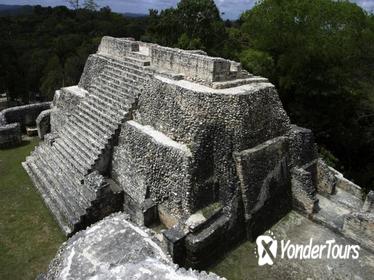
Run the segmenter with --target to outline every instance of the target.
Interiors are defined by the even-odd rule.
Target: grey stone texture
[[[5,109],[0,112],[0,148],[4,148],[17,146],[21,144],[22,140],[22,131],[25,132],[27,127],[36,125],[36,119],[40,112],[49,108],[50,108],[50,102],[46,102],[42,103],[39,103],[21,106],[18,106]],[[30,130],[26,132],[29,133]]]
[[[39,138],[43,140],[45,135],[49,133],[50,133],[51,129],[50,120],[50,115],[52,111],[52,109],[47,109],[49,110],[45,110],[40,113],[36,120],[37,129]]]
[[[287,138],[283,137],[279,137],[268,141],[251,149],[245,150],[234,155],[237,163],[237,170],[240,181],[240,186],[243,199],[245,217],[248,229],[247,234],[253,239],[272,224],[285,215],[291,208],[291,193],[290,176],[288,168],[288,145]]]
[[[192,185],[190,168],[192,164],[191,153],[187,146],[179,144],[160,132],[159,132],[148,126],[143,126],[134,121],[128,121],[122,127],[122,131],[119,137],[119,145],[116,147],[113,155],[112,176],[123,188],[126,193],[131,195],[131,197],[138,206],[142,205],[146,199],[152,199],[156,204],[160,204],[165,201],[164,207],[167,207],[170,213],[178,217],[191,214],[192,209],[190,203],[192,191]]]
[[[365,212],[369,212],[374,213],[374,191],[371,191],[367,194],[364,205],[362,210]]]
[[[20,123],[22,129],[24,130],[26,126],[36,126],[35,122],[38,116],[41,112],[50,108],[51,104],[50,102],[45,102],[41,103],[38,103],[20,106],[13,107],[2,110],[1,112],[5,119],[7,124],[16,123]]]
[[[53,280],[78,279],[76,280],[93,279],[101,280],[114,279],[185,279],[208,280],[223,279],[212,273],[200,272],[183,269],[172,263],[170,257],[163,252],[156,239],[149,230],[138,227],[127,220],[126,214],[114,214],[104,219],[100,222],[85,230],[78,233],[62,245],[56,256],[49,266],[48,272],[41,276],[40,279]]]
[[[22,140],[22,136],[21,127],[19,123],[11,123],[13,124],[8,124],[1,126],[0,127],[0,148],[5,148],[17,146],[21,144]]]
[[[309,172],[301,168],[293,168],[291,171],[292,180],[291,178],[292,191],[293,203],[293,208],[298,210],[307,214],[311,214],[317,210],[318,203],[318,199],[316,197],[316,191],[311,172]]]
[[[317,163],[317,179],[318,177],[317,183],[318,181],[317,187],[319,192],[327,194],[332,194],[335,192],[337,179],[333,172],[331,172],[328,165],[322,160],[318,160]]]
[[[74,112],[77,106],[84,97],[86,96],[87,92],[77,86],[73,87],[63,88],[55,92],[52,110],[50,115],[51,131],[57,133],[61,130],[68,121],[70,117]]]
[[[363,246],[368,249],[374,252],[374,214],[366,212],[352,212],[346,216],[344,222],[343,231],[344,235],[349,237],[354,240],[359,242]]]
[[[168,249],[174,262],[188,267],[203,268],[245,238],[253,239],[275,223],[294,207],[312,220],[343,234],[344,221],[348,214],[361,211],[363,203],[361,189],[318,159],[312,131],[291,125],[274,86],[263,78],[254,76],[242,69],[239,63],[219,58],[213,58],[200,51],[184,51],[136,41],[132,39],[104,37],[97,52],[89,57],[78,86],[63,88],[56,92],[51,113],[51,132],[23,164],[46,203],[66,235],[72,235],[113,212],[121,210],[129,215],[131,221],[141,226],[153,226],[159,224],[167,228],[162,232],[163,247]]]
[[[292,125],[292,127],[289,133],[290,143],[289,142],[290,156],[291,156],[290,160],[290,164],[294,167],[301,167],[315,160],[318,156],[313,134],[311,130]]]

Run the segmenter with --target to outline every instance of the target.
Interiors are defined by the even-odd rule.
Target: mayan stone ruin
[[[253,240],[292,210],[296,210],[309,219],[353,240],[369,251],[374,252],[374,193],[365,195],[360,188],[318,158],[312,132],[291,124],[275,88],[267,79],[255,76],[242,69],[239,63],[206,55],[203,51],[189,51],[169,48],[125,38],[103,37],[97,53],[89,57],[78,85],[56,91],[51,109],[39,116],[39,123],[51,128],[39,129],[45,139],[22,164],[64,233],[69,237],[78,238],[74,234],[92,225],[105,218],[108,224],[108,232],[120,230],[114,225],[111,229],[109,216],[118,219],[126,216],[132,227],[147,228],[161,227],[158,237],[161,248],[170,255],[173,262],[185,267],[204,268],[216,258],[244,240]],[[125,216],[110,214],[122,211]]]

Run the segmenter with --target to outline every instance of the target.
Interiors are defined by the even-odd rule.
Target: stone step
[[[72,173],[78,173],[74,176],[77,178],[80,178],[86,175],[86,170],[81,164],[81,163],[76,160],[71,154],[71,152],[66,150],[67,149],[61,141],[56,141],[53,146],[56,150],[62,157],[66,163],[66,165],[70,170],[71,168]]]
[[[82,195],[82,197],[84,197],[90,202],[96,199],[96,195],[94,190],[88,188],[84,185],[82,183],[84,179],[84,176],[79,173],[77,173],[73,167],[68,163],[66,163],[66,159],[62,156],[60,152],[55,152],[55,156],[58,160],[60,169],[64,172],[65,176],[76,185],[78,190]]]
[[[22,164],[24,168],[31,178],[35,186],[41,195],[45,204],[49,209],[65,235],[68,236],[72,233],[72,229],[68,226],[68,224],[57,205],[50,199],[44,191],[43,185],[42,178],[39,177],[37,170],[37,168],[33,162],[29,159],[27,161]]]
[[[251,77],[243,79],[239,79],[228,81],[219,82],[215,82],[212,84],[212,88],[217,89],[222,89],[236,87],[243,85],[254,83],[265,83],[269,82],[268,79],[262,77],[254,76],[252,77]]]
[[[102,88],[104,87],[109,88],[113,90],[119,94],[122,95],[126,96],[127,95],[131,97],[137,96],[137,94],[133,94],[139,91],[138,90],[135,86],[135,82],[133,81],[126,82],[124,81],[119,85],[114,82],[111,81],[102,76],[100,76],[95,82],[99,84]]]
[[[146,78],[150,77],[154,72],[154,70],[146,68],[147,69],[139,68],[134,68],[130,66],[132,65],[121,64],[117,62],[109,62],[105,67],[103,72],[108,71],[109,71],[118,75],[116,76],[121,76],[125,73],[133,74],[139,76]]]
[[[64,170],[65,175],[66,174],[70,181],[73,181],[75,185],[80,186],[81,186],[84,179],[84,175],[81,174],[79,170],[77,170],[74,165],[73,167],[71,164],[65,157],[57,147],[53,147],[54,155],[56,158],[56,162],[58,162],[60,169]]]
[[[62,183],[62,185],[67,185],[71,187],[67,190],[71,195],[72,199],[75,199],[82,209],[86,209],[90,206],[90,202],[87,198],[87,194],[82,192],[83,185],[82,185],[74,180],[73,179],[70,173],[66,171],[67,170],[62,167],[64,166],[58,159],[55,155],[51,155],[51,152],[43,151],[45,149],[41,149],[40,153],[44,153],[44,157],[48,160],[52,169],[56,175],[57,176],[61,177]]]
[[[118,96],[114,96],[105,92],[100,88],[93,85],[91,87],[91,97],[95,99],[94,101],[99,100],[102,102],[105,102],[111,106],[119,106],[123,105],[123,103]]]
[[[130,104],[133,102],[134,97],[126,93],[124,94],[120,92],[111,89],[106,86],[102,85],[97,85],[93,84],[92,86],[91,84],[92,93],[96,95],[101,98],[106,99],[110,98],[110,99],[114,100],[119,103],[123,103]]]
[[[103,93],[109,94],[113,97],[116,97],[118,101],[123,100],[123,98],[127,98],[131,100],[133,100],[138,96],[139,90],[135,89],[128,89],[130,88],[124,89],[118,89],[111,87],[104,83],[100,83],[97,87],[102,90]]]
[[[93,158],[95,158],[97,153],[98,155],[101,151],[102,150],[92,149],[87,148],[86,144],[83,144],[79,138],[72,135],[68,133],[66,133],[66,130],[60,132],[62,140],[66,145],[68,147],[76,153],[76,155],[84,162],[88,162],[91,166],[94,162]]]
[[[95,120],[99,125],[99,126],[103,128],[103,131],[107,131],[109,129],[116,129],[117,126],[110,121],[110,117],[106,116],[100,112],[99,114],[99,111],[95,111],[93,108],[89,109],[81,106],[78,113],[80,115],[84,115],[91,119]]]
[[[100,130],[94,126],[89,122],[83,122],[82,119],[76,118],[75,117],[70,119],[70,121],[74,127],[78,130],[82,131],[87,137],[88,135],[102,146],[102,145],[106,145],[107,142],[110,137],[106,135]]]
[[[103,73],[105,73],[105,74],[120,80],[124,76],[130,78],[130,79],[138,82],[142,82],[146,81],[147,77],[142,75],[142,74],[139,70],[139,73],[131,73],[131,72],[118,69],[114,70],[113,68],[104,68]]]
[[[139,75],[146,77],[148,77],[152,76],[155,72],[155,70],[148,66],[148,67],[141,66],[135,65],[128,61],[123,60],[121,61],[116,60],[108,58],[106,58],[107,62],[106,66],[104,67],[107,69],[109,68],[114,70],[120,70],[125,71]]]
[[[319,210],[317,213],[313,214],[311,218],[315,221],[321,224],[326,226],[332,230],[337,232],[341,231],[344,223],[344,219],[346,215],[350,213],[350,210],[338,204],[319,194],[317,194],[317,198],[319,201]]]
[[[85,174],[85,171],[91,169],[92,165],[94,164],[92,159],[90,155],[85,154],[79,146],[68,138],[63,137],[61,138],[60,139],[59,144],[70,156],[70,158],[74,160],[80,167],[82,172],[80,173]]]
[[[350,193],[340,188],[336,188],[336,192],[332,195],[328,196],[330,200],[347,208],[354,211],[360,211],[363,205],[363,201],[358,198]]]
[[[72,124],[62,131],[61,132],[61,133],[69,135],[75,135],[74,137],[78,139],[81,144],[85,145],[87,150],[101,151],[105,146],[106,145],[101,143],[103,142],[99,142],[89,134],[84,131],[76,126]]]
[[[107,110],[112,110],[113,112],[117,112],[118,110],[122,110],[127,111],[131,107],[125,102],[119,102],[113,99],[102,96],[100,92],[96,92],[95,94],[90,95],[90,99],[87,100],[88,103],[92,105],[99,107],[97,108],[102,108],[102,110],[106,109]]]
[[[69,181],[64,177],[63,178],[61,173],[57,172],[56,166],[52,167],[55,159],[48,157],[48,153],[43,152],[43,149],[40,149],[38,156],[39,161],[44,168],[43,172],[49,176],[53,181],[54,179],[55,184],[50,186],[55,188],[56,192],[59,196],[62,201],[69,209],[70,215],[74,215],[80,221],[80,217],[86,214],[85,209],[85,205],[81,205],[79,200],[80,194],[76,190],[76,186]]]
[[[132,51],[133,52],[129,52],[128,55],[130,57],[138,59],[145,61],[150,61],[150,56],[140,52],[136,52]]]
[[[118,108],[114,108],[110,106],[106,106],[101,103],[102,102],[98,102],[93,98],[89,98],[91,99],[85,100],[83,101],[81,105],[90,109],[93,109],[100,112],[105,115],[109,116],[110,120],[115,120],[117,123],[117,119],[121,119],[121,117],[123,110],[122,110]]]
[[[90,117],[85,114],[77,114],[71,117],[73,118],[70,119],[73,119],[80,123],[85,124],[91,128],[96,134],[106,139],[110,139],[112,136],[111,131],[107,131],[109,130],[104,126],[100,124],[95,121],[93,121]]]
[[[144,82],[146,79],[135,74],[132,74],[128,72],[122,71],[121,75],[120,76],[114,73],[111,70],[105,69],[104,70],[100,75],[102,77],[106,80],[111,81],[111,82],[117,84],[119,87],[122,83],[133,84],[138,84]]]
[[[104,108],[104,107],[94,103],[94,102],[83,101],[80,105],[81,109],[85,111],[88,111],[96,115],[101,118],[102,118],[102,120],[107,122],[107,124],[112,124],[116,123],[120,121],[120,111],[118,110],[112,110],[108,107]]]
[[[141,67],[145,66],[149,66],[150,65],[150,61],[149,59],[145,60],[141,59],[142,58],[138,58],[127,56],[122,59],[127,63],[131,63],[132,65],[143,66]]]
[[[42,172],[43,168],[38,160],[34,160],[31,165],[33,169],[41,183],[41,192],[44,194],[45,202],[48,206],[51,204],[54,206],[49,209],[53,208],[57,208],[59,213],[56,215],[61,217],[62,217],[63,222],[72,232],[75,224],[79,223],[79,219],[74,214],[60,198],[59,198],[53,185],[51,185],[52,181],[50,181],[50,177],[45,173]]]

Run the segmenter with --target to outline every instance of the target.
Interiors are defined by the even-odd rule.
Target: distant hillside
[[[6,5],[0,4],[0,16],[15,16],[20,15],[31,14],[33,10],[33,6],[27,5]]]
[[[131,18],[147,17],[148,16],[147,14],[133,13],[122,13],[123,16]]]

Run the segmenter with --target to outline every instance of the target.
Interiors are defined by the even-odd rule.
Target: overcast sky
[[[142,13],[147,14],[149,9],[151,8],[160,10],[166,8],[173,6],[179,1],[177,0],[96,0],[100,6],[110,6],[113,11],[120,12]],[[235,19],[244,11],[252,7],[255,1],[256,0],[215,0],[215,1],[221,12],[225,13],[224,18]],[[0,0],[0,4],[10,4],[14,5],[19,4],[25,4],[34,5],[38,4],[44,6],[54,6],[67,4],[65,0]],[[356,2],[368,11],[374,11],[374,0],[352,0],[352,2]]]

